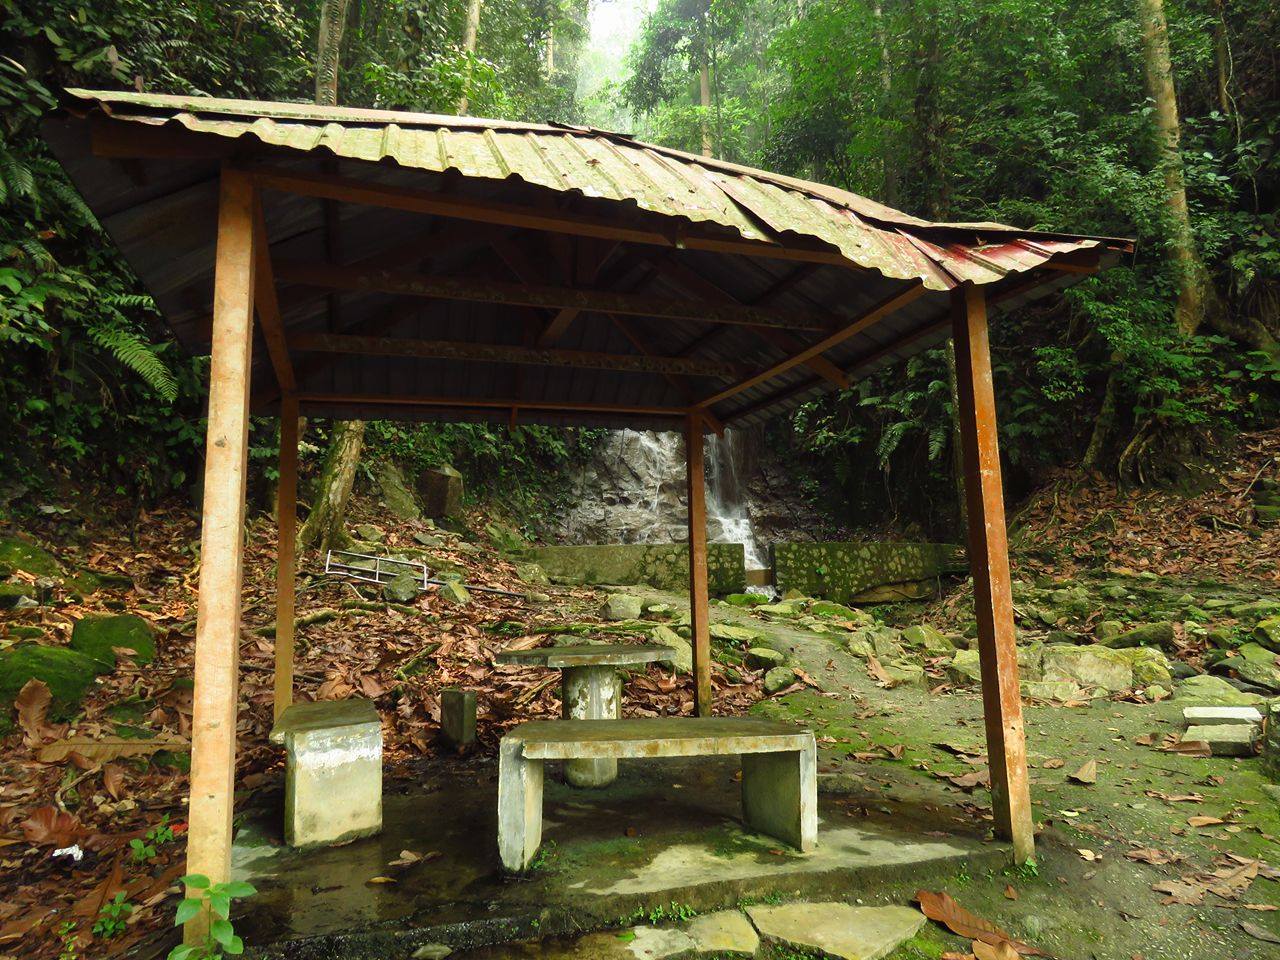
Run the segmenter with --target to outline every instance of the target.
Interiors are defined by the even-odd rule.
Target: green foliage
[[[166,960],[221,960],[226,956],[237,956],[244,952],[244,943],[235,933],[233,925],[229,918],[233,901],[255,895],[257,891],[250,883],[235,881],[212,884],[207,876],[196,874],[183,876],[180,881],[190,890],[197,892],[198,896],[185,898],[179,902],[175,914],[174,926],[179,926],[208,910],[210,917],[210,928],[204,942],[195,944],[185,944],[172,949]]]
[[[128,917],[133,911],[133,905],[127,902],[124,891],[116,892],[115,897],[100,908],[98,916],[93,924],[92,931],[95,935],[104,939],[111,939],[124,932]]]
[[[148,862],[156,856],[158,847],[173,840],[174,836],[173,830],[169,825],[169,816],[164,814],[159,824],[147,831],[145,839],[135,838],[131,839],[129,844],[133,861],[139,863]]]

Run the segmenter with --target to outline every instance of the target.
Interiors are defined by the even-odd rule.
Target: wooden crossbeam
[[[268,238],[260,195],[255,189],[253,203],[254,302],[259,323],[266,343],[268,355],[280,392],[287,395],[296,389],[296,380],[286,341],[271,263]]]
[[[747,368],[730,363],[692,358],[670,358],[646,354],[615,354],[591,351],[526,347],[514,345],[455,341],[441,341],[340,334],[293,334],[289,344],[294,351],[302,352],[456,360],[566,368],[598,369],[624,372],[707,377],[740,377]]]
[[[672,248],[681,247],[756,257],[828,264],[854,270],[863,270],[832,248],[799,246],[729,237],[718,237],[679,231],[673,226],[624,225],[614,218],[462,197],[456,195],[406,187],[372,184],[351,178],[325,174],[310,174],[261,164],[252,170],[260,187],[297,194],[460,219],[499,224],[533,230]]]
[[[367,406],[415,406],[483,410],[524,410],[592,414],[612,414],[680,419],[689,416],[690,410],[680,407],[611,404],[585,401],[535,401],[512,398],[457,397],[325,392],[301,392],[296,396],[300,404],[319,404],[328,403]]]
[[[640,336],[629,321],[610,313],[608,316],[615,325],[640,353],[650,357],[655,356],[649,348],[644,338]],[[676,371],[667,371],[662,374],[668,383],[689,406],[693,406],[694,398],[686,383],[677,378]],[[709,426],[719,434],[723,435],[724,423],[707,410],[704,418]]]
[[[922,295],[926,289],[917,281],[888,297],[844,327],[827,335],[816,343],[759,372],[699,401],[697,407],[704,409],[769,380],[856,335]]]
[[[428,276],[404,272],[366,269],[321,262],[281,262],[276,265],[276,276],[282,280],[334,289],[509,305],[557,308],[573,307],[580,310],[784,329],[829,331],[830,327],[822,317],[810,313],[734,305],[719,305],[593,289],[584,289],[450,277]]]

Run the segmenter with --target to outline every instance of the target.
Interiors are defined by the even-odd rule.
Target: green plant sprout
[[[168,955],[167,960],[221,960],[226,956],[239,956],[245,948],[242,939],[236,935],[229,917],[232,901],[255,895],[257,890],[248,882],[236,881],[213,884],[205,875],[193,874],[182,877],[181,882],[190,890],[199,892],[200,896],[184,898],[178,905],[175,915],[175,926],[182,925],[207,909],[211,916],[211,923],[203,942],[195,944],[184,944],[174,948]]]
[[[174,837],[172,829],[169,825],[169,817],[165,813],[159,823],[145,834],[145,839],[134,838],[129,842],[132,860],[136,863],[145,863],[156,857],[158,846],[172,841]]]
[[[124,891],[117,892],[113,899],[103,904],[91,930],[95,935],[104,939],[112,939],[125,931],[128,916],[133,913],[133,905],[126,900]]]

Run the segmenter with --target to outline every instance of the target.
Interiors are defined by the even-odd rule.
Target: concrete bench
[[[382,824],[382,747],[381,720],[372,701],[364,699],[295,703],[286,709],[271,731],[270,740],[286,747],[285,840],[290,846],[304,848],[339,844],[380,832]]]
[[[656,718],[652,719],[531,721],[515,728],[502,738],[500,749],[498,845],[503,868],[516,874],[525,871],[541,846],[543,765],[548,760],[655,758],[741,754],[743,814],[748,826],[806,852],[816,846],[816,744],[812,733],[789,724],[746,718]]]

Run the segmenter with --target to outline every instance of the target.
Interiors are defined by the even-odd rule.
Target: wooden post
[[[274,720],[278,720],[292,702],[294,651],[296,522],[299,405],[296,397],[288,396],[281,399],[280,423],[279,476],[277,490],[277,515],[278,535],[274,694]]]
[[[952,292],[952,314],[968,523],[968,549],[974,589],[986,731],[996,834],[1012,841],[1017,863],[1034,859],[1034,831],[1029,793],[1005,521],[985,295],[981,288],[966,284]]]
[[[709,598],[708,589],[704,465],[703,420],[699,413],[689,413],[686,422],[688,529],[690,576],[691,628],[695,692],[695,711],[698,716],[710,716],[712,712],[710,673],[710,645],[708,615]]]
[[[217,242],[206,455],[195,654],[187,873],[206,875],[214,884],[229,879],[232,832],[232,800],[235,762],[242,571],[254,285],[253,234],[253,186],[248,176],[224,166],[221,177]],[[210,924],[207,913],[188,921],[184,932],[187,943],[202,942]]]

